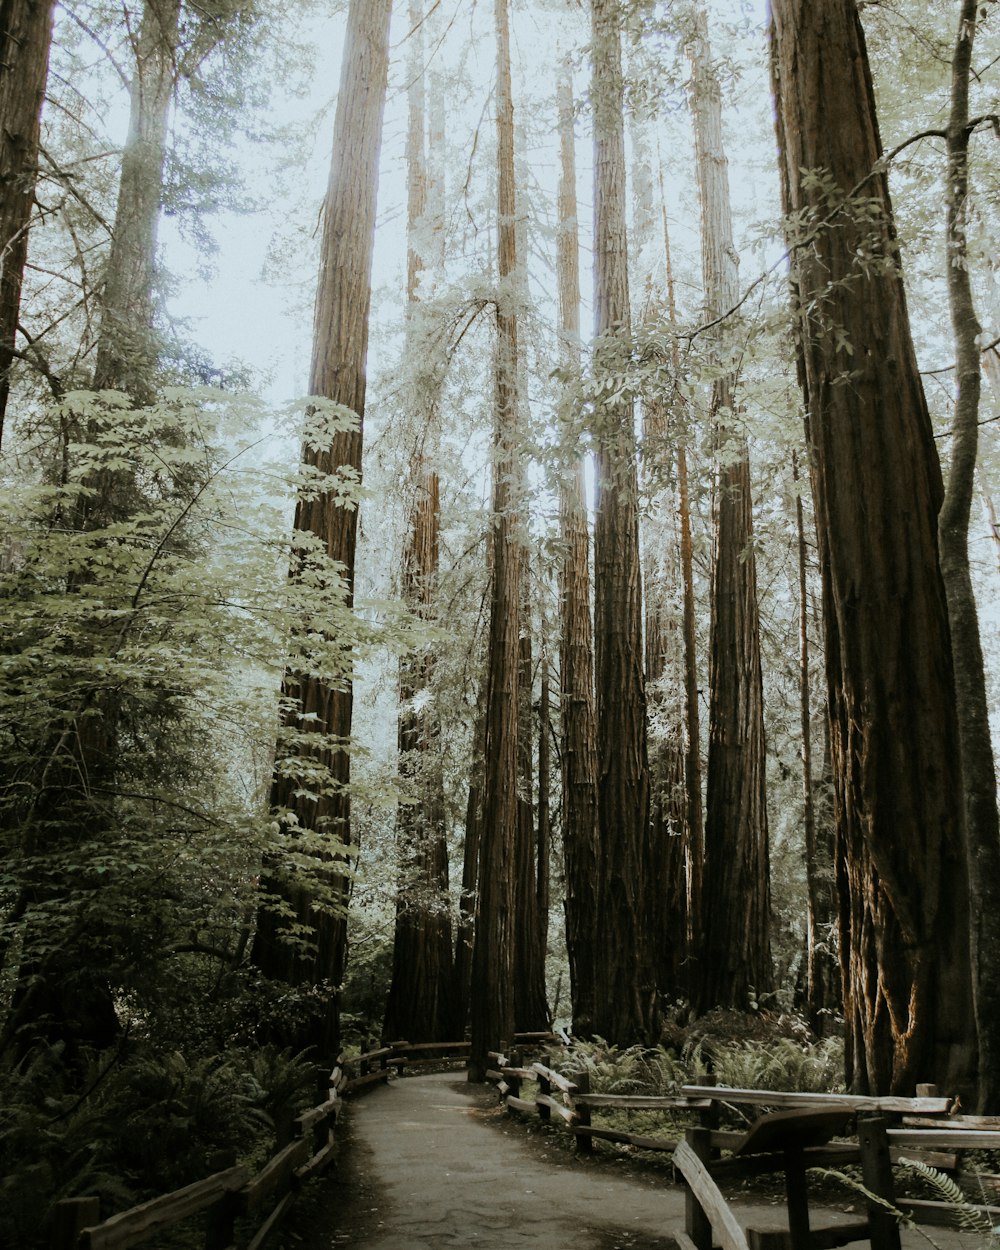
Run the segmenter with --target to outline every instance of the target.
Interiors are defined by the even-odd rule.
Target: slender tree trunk
[[[560,483],[560,532],[562,552],[559,576],[560,608],[560,699],[562,739],[562,824],[565,885],[565,922],[570,974],[572,1027],[574,1035],[584,1037],[592,1034],[595,988],[595,963],[599,934],[597,923],[597,768],[591,606],[590,549],[584,463],[574,431],[568,451],[572,470],[565,472]],[[580,285],[573,91],[569,69],[561,73],[558,90],[561,166],[559,188],[557,259],[560,317],[565,368],[572,375],[580,368]]]
[[[813,774],[812,749],[811,663],[810,659],[807,544],[797,456],[793,450],[792,471],[795,487],[795,517],[798,559],[799,619],[799,696],[803,775],[803,819],[807,889],[806,976],[806,1006],[811,1026],[819,1034],[823,1033],[824,1016],[840,1009],[839,977],[830,932],[837,920],[833,860],[825,821],[821,824],[827,805],[817,812],[816,795],[817,787]]]
[[[517,1031],[541,1031],[549,1028],[551,1020],[546,999],[545,974],[545,946],[542,915],[539,905],[539,837],[536,833],[533,797],[534,743],[533,678],[534,674],[530,603],[526,594],[522,593],[519,651],[519,754],[518,826],[515,853],[515,873],[514,1025]],[[521,554],[527,564],[526,552]]]
[[[683,661],[683,636],[672,608],[678,586],[678,535],[673,525],[673,510],[657,477],[669,453],[672,414],[662,396],[643,398],[641,405],[645,474],[644,490],[649,499],[642,535],[643,598],[645,606],[645,675],[648,705],[650,793],[647,899],[649,914],[646,922],[653,945],[658,993],[667,1002],[682,996],[687,928],[684,848],[688,843],[685,779],[684,713],[681,681],[677,680]],[[652,165],[643,125],[634,118],[631,127],[633,197],[633,256],[641,258],[653,250],[657,220]],[[660,300],[655,290],[651,265],[637,270],[635,277],[646,289],[641,321],[656,317]]]
[[[517,841],[519,761],[518,690],[519,658],[519,621],[522,544],[517,496],[519,418],[517,384],[517,322],[512,300],[513,276],[517,265],[514,169],[514,127],[507,0],[496,0],[498,131],[498,263],[500,286],[497,304],[496,413],[493,471],[493,524],[490,532],[492,578],[486,707],[485,769],[477,915],[472,970],[470,1080],[485,1080],[488,1052],[512,1036],[514,1017],[513,975],[515,879],[513,860]]]
[[[702,906],[704,863],[704,824],[702,792],[701,741],[696,616],[693,567],[693,549],[686,441],[683,436],[676,440],[677,478],[677,504],[680,539],[679,549],[683,607],[682,614],[686,746],[684,771],[686,799],[685,846],[686,913],[685,953],[689,961],[703,927]],[[661,169],[660,184],[668,315],[671,325],[676,325],[678,321],[666,202]],[[672,362],[676,376],[680,377],[681,365],[679,345],[675,337],[672,346]],[[691,989],[690,969],[685,975],[688,995]],[[678,388],[677,403],[684,402]]]
[[[706,809],[703,926],[692,1001],[699,1012],[720,1005],[744,1010],[772,987],[768,839],[763,701],[749,455],[745,436],[733,430],[735,377],[725,374],[713,384],[712,413],[722,459],[716,482],[710,661],[709,742]],[[738,298],[738,261],[733,240],[727,166],[722,137],[721,89],[711,60],[706,15],[699,9],[689,50],[692,61],[691,86],[702,211],[702,255],[707,319],[712,320],[731,308]],[[720,334],[718,360],[724,361],[725,345]]]
[[[131,85],[129,130],[123,154],[115,219],[102,298],[102,313],[94,373],[94,389],[126,390],[140,404],[151,399],[153,375],[158,359],[158,345],[153,330],[156,247],[162,197],[169,120],[176,77],[181,0],[144,0],[136,47],[136,63]]]
[[[54,0],[4,0],[0,6],[0,441],[10,392],[10,371],[14,356],[23,279],[27,256],[29,225],[35,201],[41,114],[45,95],[53,22]]]
[[[457,1036],[463,1036],[469,1016],[473,951],[478,894],[479,853],[482,828],[482,802],[481,763],[485,757],[485,717],[480,700],[473,736],[472,759],[474,763],[468,790],[463,851],[463,869],[454,962],[454,1020]]]
[[[433,699],[435,655],[428,647],[400,661],[399,762],[402,784],[412,792],[400,804],[397,820],[397,847],[400,864],[392,971],[383,1035],[417,1041],[450,1040],[454,1026],[453,966],[443,774],[440,756],[440,723]],[[434,402],[421,411],[426,395],[415,393],[411,416],[419,425],[411,467],[411,485],[416,497],[411,514],[409,547],[404,564],[402,593],[410,609],[427,621],[433,620],[439,549],[440,517],[439,480],[424,451],[426,444],[436,445]],[[407,293],[410,331],[418,311],[420,278],[424,268],[418,240],[428,209],[423,21],[423,0],[410,0],[409,125],[407,147],[408,197],[408,236]],[[418,347],[410,333],[406,354],[414,366]]]
[[[649,911],[644,891],[648,876],[649,781],[643,661],[641,579],[638,527],[638,486],[632,401],[624,397],[601,403],[596,414],[595,645],[598,774],[598,910],[604,930],[597,951],[593,1030],[613,1043],[629,1044],[658,1037],[658,1012],[651,941],[645,925]],[[619,374],[625,367],[630,321],[626,232],[626,189],[623,116],[624,102],[618,7],[614,0],[592,0],[595,213],[594,234],[595,370],[598,376]]]
[[[360,477],[373,249],[382,123],[387,84],[391,0],[351,0],[334,132],[331,172],[324,210],[321,263],[315,313],[310,392],[343,405],[359,415],[357,429],[336,435],[330,447],[303,449],[303,462],[325,474],[346,468]],[[293,815],[301,829],[314,831],[328,848],[323,854],[339,906],[316,908],[309,886],[289,875],[273,857],[265,867],[262,884],[265,895],[259,914],[252,960],[268,976],[296,984],[341,986],[346,960],[346,878],[336,866],[350,842],[350,753],[352,689],[349,679],[336,687],[314,672],[289,667],[283,681],[283,697],[291,702],[285,725],[290,731],[317,735],[317,747],[306,754],[305,775],[279,761],[272,788],[272,805]],[[353,591],[357,525],[357,508],[343,506],[332,489],[298,501],[295,518],[295,532],[319,538],[328,557],[342,566],[350,595]],[[328,1053],[339,1045],[338,999],[333,992],[318,1034],[306,1038]],[[266,896],[277,896],[314,938],[310,951],[289,944],[292,926],[287,915]],[[328,774],[330,783],[318,794],[311,779],[316,768]]]
[[[953,416],[950,465],[938,523],[938,543],[947,604],[955,678],[970,891],[972,976],[979,1049],[979,1110],[1000,1111],[1000,985],[994,960],[1000,947],[1000,823],[998,819],[996,779],[981,640],[968,551],[969,526],[977,460],[981,378],[980,325],[974,305],[967,244],[970,124],[969,87],[979,6],[976,0],[962,0],[952,67],[951,107],[947,135],[947,280],[957,366],[957,391]]]
[[[799,351],[822,575],[837,837],[837,866],[848,1079],[855,1092],[911,1092],[918,1080],[968,1095],[975,1086],[976,1045],[970,972],[968,874],[960,810],[959,748],[947,613],[937,553],[937,518],[942,496],[941,475],[910,334],[886,179],[878,167],[881,150],[865,44],[854,0],[772,0],[772,70],[785,209],[822,222],[810,230],[807,247],[790,225]],[[863,196],[864,213],[856,213],[853,195]],[[803,178],[802,171],[821,171],[822,179]],[[859,256],[881,261],[858,268]]]

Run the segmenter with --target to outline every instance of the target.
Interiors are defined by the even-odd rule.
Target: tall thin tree
[[[615,385],[609,399],[598,399],[595,406],[596,485],[595,564],[595,666],[598,756],[599,884],[598,908],[605,931],[596,953],[594,1030],[610,1041],[629,1044],[656,1036],[658,1016],[653,958],[646,922],[649,911],[643,892],[647,877],[649,794],[642,618],[642,585],[638,531],[639,507],[635,432],[632,399]],[[615,0],[592,0],[592,102],[594,135],[594,242],[595,370],[598,376],[622,376],[627,366],[631,325],[626,232],[626,180],[624,134],[624,89],[619,22],[621,10]]]
[[[517,498],[519,421],[517,378],[518,339],[514,276],[517,264],[516,195],[514,177],[514,116],[511,80],[510,36],[507,0],[496,0],[497,90],[498,270],[492,520],[490,534],[491,598],[487,669],[484,778],[480,843],[478,904],[474,942],[470,1006],[471,1041],[469,1079],[484,1080],[488,1052],[512,1036],[514,1017],[513,973],[514,927],[514,849],[517,843],[519,766],[520,762],[518,696],[520,660],[519,639],[522,550]]]
[[[745,435],[736,426],[735,376],[727,369],[725,332],[716,335],[716,364],[723,370],[713,383],[712,412],[719,465],[715,487],[709,697],[709,739],[706,796],[704,892],[711,905],[702,909],[703,930],[697,946],[699,965],[692,984],[694,1006],[701,1011],[719,1005],[746,1010],[757,995],[772,989],[769,925],[770,908],[763,698],[749,452]],[[702,262],[707,321],[722,317],[738,300],[738,258],[733,239],[727,162],[723,143],[721,89],[712,61],[706,13],[699,6],[689,50],[692,64],[691,91],[701,205]]]
[[[433,696],[435,654],[429,645],[401,660],[398,738],[400,775],[406,789],[397,814],[397,848],[400,861],[391,980],[384,1026],[386,1037],[437,1042],[456,1035],[463,1023],[454,1019],[452,939],[448,891],[448,855],[445,824],[445,799],[440,748],[440,722]],[[414,448],[410,466],[410,487],[414,495],[402,579],[403,598],[420,618],[433,621],[439,558],[440,484],[434,460],[437,415],[434,388],[418,384],[413,389]],[[420,338],[413,332],[420,313],[419,287],[424,265],[420,242],[428,211],[423,0],[410,0],[407,166],[408,186],[407,361],[420,380]]]
[[[570,457],[560,484],[560,534],[562,550],[559,578],[560,602],[560,695],[562,742],[562,830],[564,857],[566,935],[570,972],[573,1034],[586,1037],[592,1033],[595,995],[595,960],[599,937],[597,925],[597,765],[591,606],[590,539],[586,500],[585,459],[579,452],[579,439],[575,412],[565,414]],[[578,376],[580,367],[580,279],[573,90],[569,68],[561,72],[558,89],[561,160],[558,211],[557,270],[564,365],[570,378]]]
[[[947,281],[957,365],[957,388],[953,417],[949,469],[938,524],[940,560],[946,595],[956,686],[964,811],[971,893],[973,983],[980,1058],[979,1085],[980,1108],[993,1112],[1000,1108],[1000,982],[996,976],[995,955],[1000,946],[1000,821],[998,817],[996,778],[981,638],[969,557],[969,527],[977,460],[981,379],[980,325],[973,295],[967,234],[969,218],[969,146],[974,128],[985,120],[970,118],[969,94],[973,51],[980,6],[972,0],[962,0],[952,64],[951,105],[946,137]]]
[[[29,227],[35,202],[42,106],[44,101],[53,25],[54,0],[5,0],[0,11],[0,440],[10,392],[10,370],[15,357],[17,327],[27,255]]]

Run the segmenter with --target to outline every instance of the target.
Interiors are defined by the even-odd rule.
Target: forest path
[[[345,1146],[331,1183],[317,1202],[310,1203],[307,1221],[297,1217],[296,1245],[312,1250],[523,1250],[550,1250],[569,1245],[575,1250],[666,1250],[674,1245],[669,1231],[684,1224],[684,1194],[680,1186],[669,1185],[664,1172],[623,1162],[620,1176],[606,1156],[575,1157],[555,1134],[527,1133],[524,1125],[508,1121],[491,1087],[470,1086],[461,1075],[452,1072],[395,1081],[349,1101],[337,1132],[344,1130]],[[732,1195],[732,1206],[743,1225],[784,1227],[784,1202]],[[962,1240],[935,1228],[935,1241],[951,1250]],[[823,1222],[850,1221],[858,1216],[824,1209]],[[904,1234],[904,1246],[928,1245],[917,1234]]]

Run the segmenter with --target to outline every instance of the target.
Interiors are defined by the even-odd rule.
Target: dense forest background
[[[706,1019],[845,1041],[844,1080],[864,1093],[934,1082],[989,1110],[1000,1096],[1000,1006],[994,967],[1000,864],[992,738],[1000,692],[995,608],[1000,549],[992,488],[999,466],[997,4],[926,4],[715,0],[395,0],[318,5],[148,0],[137,11],[112,4],[10,0],[0,80],[0,475],[0,664],[0,1189],[19,1245],[54,1198],[99,1190],[113,1203],[200,1176],[214,1153],[283,1122],[312,1097],[315,1067],[365,1037],[472,1041],[472,1076],[503,1038],[553,1024],[612,1045],[686,1045]]]

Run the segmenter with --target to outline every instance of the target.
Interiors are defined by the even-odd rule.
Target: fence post
[[[551,1083],[547,1076],[544,1076],[540,1073],[536,1073],[540,1096],[551,1096]],[[549,1122],[551,1118],[551,1108],[547,1105],[539,1103],[537,1109],[540,1119],[544,1122]],[[546,1053],[542,1053],[539,1061],[544,1068],[548,1069],[550,1065],[550,1056]]]
[[[504,1078],[509,1087],[507,1097],[513,1096],[519,1098],[521,1094],[521,1077],[505,1071]],[[510,1053],[510,1067],[519,1069],[522,1065],[522,1053],[520,1049],[512,1049]],[[512,1113],[508,1103],[508,1113]]]
[[[587,1106],[580,1106],[573,1102],[578,1126],[586,1128],[591,1127],[591,1108]],[[589,1133],[575,1134],[576,1149],[578,1153],[593,1153],[593,1140]],[[575,1076],[576,1094],[587,1094],[591,1092],[590,1074],[585,1070]]]
[[[50,1238],[50,1250],[76,1250],[78,1238],[81,1231],[100,1222],[100,1201],[98,1197],[79,1197],[59,1201],[52,1207]]]
[[[883,1201],[881,1202],[867,1201],[871,1250],[900,1250],[900,1236],[897,1216],[881,1203],[894,1204],[894,1189],[892,1167],[886,1130],[889,1122],[885,1116],[857,1116],[858,1137],[861,1155],[862,1180],[865,1188]]]

